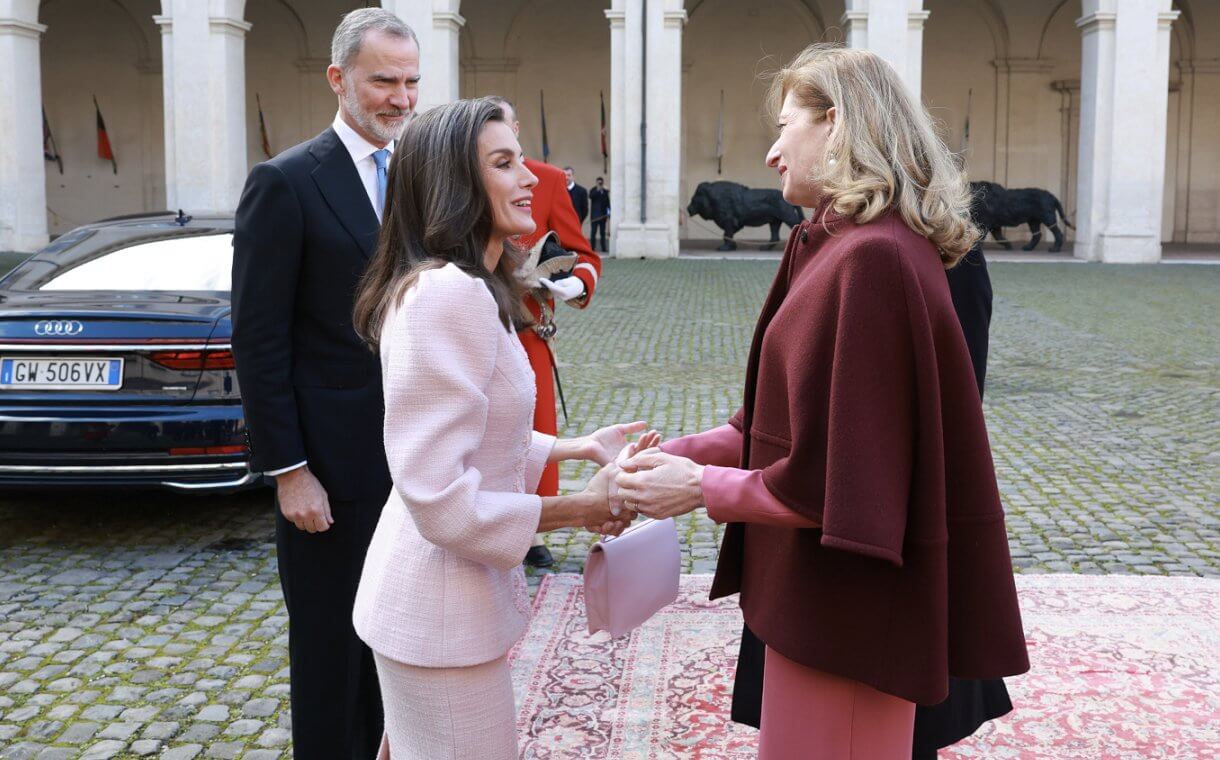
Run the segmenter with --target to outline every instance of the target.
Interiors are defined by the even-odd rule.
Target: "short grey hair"
[[[502,109],[507,108],[513,119],[517,118],[516,108],[513,102],[506,97],[498,95],[492,95],[485,98],[492,102]]]
[[[332,38],[331,53],[331,64],[346,70],[359,52],[365,36],[369,31],[378,31],[391,36],[410,39],[419,45],[418,39],[414,31],[395,14],[382,8],[369,7],[355,10],[347,13],[337,27]]]

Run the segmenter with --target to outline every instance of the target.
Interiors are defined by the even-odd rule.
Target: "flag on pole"
[[[968,91],[968,96],[961,147],[962,158],[964,162],[969,146],[970,132],[970,115],[972,103],[972,87]]]
[[[44,140],[43,146],[44,150],[44,160],[56,162],[61,176],[64,172],[62,158],[58,151],[50,128],[48,119],[45,110],[44,106],[42,112]]]
[[[99,158],[111,161],[113,173],[117,175],[117,163],[108,135],[104,120],[100,110],[96,96],[93,96],[93,101],[95,105],[96,124],[97,132],[97,153]]]
[[[608,155],[607,144],[606,121],[606,115],[604,99],[604,93],[599,90],[600,106],[600,142],[601,154],[603,158],[603,173],[608,173]]]
[[[258,93],[256,93],[256,102],[258,110],[258,116],[261,142],[261,146],[266,158],[270,159],[272,156],[264,115],[261,105],[261,99]]]
[[[717,174],[720,175],[722,171],[722,161],[724,153],[724,92],[722,88],[720,95],[720,108],[718,118],[715,153],[717,161]]]
[[[542,153],[544,162],[549,162],[549,146],[547,132],[544,97],[542,89],[540,92],[541,126]]]

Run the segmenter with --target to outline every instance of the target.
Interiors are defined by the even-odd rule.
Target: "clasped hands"
[[[590,531],[610,535],[619,535],[640,513],[657,520],[689,513],[703,504],[702,479],[703,467],[687,458],[665,453],[658,449],[662,437],[655,429],[644,433],[638,440],[629,442],[625,436],[644,430],[643,422],[604,428],[582,440],[590,455],[579,457],[604,465],[585,488],[600,506],[604,497],[611,518],[598,525],[585,525]]]

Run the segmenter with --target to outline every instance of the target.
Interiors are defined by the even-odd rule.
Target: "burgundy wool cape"
[[[971,361],[936,247],[890,213],[862,226],[825,208],[793,230],[778,273],[759,317],[748,361],[743,407],[730,422],[743,432],[742,468],[763,471],[764,484],[786,506],[821,523],[821,529],[790,529],[740,523],[727,525],[711,595],[715,599],[738,592],[746,624],[771,648],[801,664],[873,686],[883,692],[929,706],[946,698],[949,676],[978,679],[1017,675],[1029,668],[998,487]]]

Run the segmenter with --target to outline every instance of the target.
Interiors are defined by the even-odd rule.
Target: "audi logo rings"
[[[48,337],[53,336],[74,336],[83,332],[84,327],[81,322],[74,320],[44,320],[36,323],[34,329],[35,335]]]

